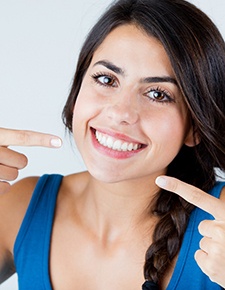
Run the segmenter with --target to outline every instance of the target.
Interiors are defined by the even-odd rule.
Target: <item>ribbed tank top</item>
[[[57,197],[59,188],[62,180],[62,175],[43,175],[39,180],[34,191],[29,205],[15,242],[14,249],[14,257],[16,269],[18,277],[19,290],[52,290],[49,268],[49,260],[51,236]],[[198,224],[205,219],[213,219],[213,217],[200,209],[196,208],[192,212],[184,237],[176,265],[172,277],[166,290],[183,290],[187,289],[202,290],[221,290],[222,288],[210,280],[200,269],[194,259],[194,253],[198,248],[201,237],[198,231]],[[225,183],[218,182],[210,192],[211,195],[218,198]]]

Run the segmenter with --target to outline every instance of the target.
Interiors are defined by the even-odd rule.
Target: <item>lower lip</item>
[[[96,150],[102,154],[103,154],[109,157],[116,159],[126,159],[134,156],[141,152],[145,147],[136,150],[128,151],[119,151],[111,149],[100,144],[97,140],[95,136],[95,134],[94,130],[91,129],[91,132],[92,142]]]

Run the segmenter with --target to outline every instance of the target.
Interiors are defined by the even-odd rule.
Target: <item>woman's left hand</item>
[[[194,205],[211,214],[216,220],[205,220],[200,223],[198,228],[200,233],[203,237],[200,242],[200,249],[196,251],[195,255],[195,259],[197,263],[204,273],[214,282],[218,284],[223,287],[225,287],[225,275],[224,271],[225,267],[225,202],[210,195],[204,192],[197,188],[172,177],[165,176],[161,176],[156,179],[156,184],[160,187],[166,190],[176,193],[187,201]]]

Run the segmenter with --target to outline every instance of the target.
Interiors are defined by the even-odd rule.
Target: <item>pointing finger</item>
[[[39,146],[57,148],[61,147],[62,143],[61,139],[58,137],[53,135],[42,133],[32,131],[22,130],[14,130],[2,128],[0,128],[0,146]]]
[[[190,203],[196,206],[209,213],[215,218],[219,220],[221,219],[221,220],[225,218],[225,203],[218,199],[193,186],[189,184],[183,182],[175,178],[166,176],[161,176],[156,179],[156,184],[160,187],[164,189],[175,193],[183,198]]]

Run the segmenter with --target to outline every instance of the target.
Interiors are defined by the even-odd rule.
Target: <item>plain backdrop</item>
[[[31,148],[15,148],[27,155],[29,159],[29,165],[20,174],[19,178],[30,175],[40,175],[44,173],[57,173],[66,174],[86,170],[72,139],[65,132],[61,119],[61,112],[68,95],[70,88],[80,47],[89,29],[95,22],[101,13],[111,2],[110,0],[34,0],[0,0],[0,126],[9,128],[24,129],[53,133],[62,137],[64,145],[61,149]],[[225,0],[193,0],[189,2],[193,2],[210,16],[225,37],[225,22],[224,18]],[[0,290],[17,290],[17,276],[15,275],[6,282],[0,286]]]

